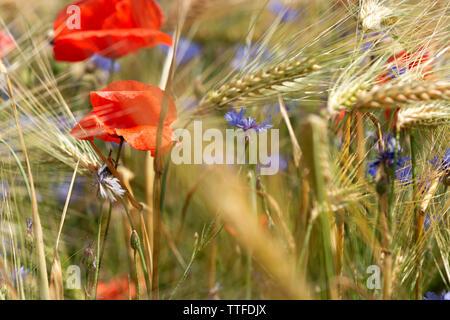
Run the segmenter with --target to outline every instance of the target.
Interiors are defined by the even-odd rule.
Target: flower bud
[[[137,230],[133,230],[131,235],[130,242],[131,247],[135,250],[139,250],[140,248],[140,240],[138,235],[136,231]]]

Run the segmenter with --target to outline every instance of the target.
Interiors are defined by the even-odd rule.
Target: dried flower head
[[[116,197],[122,197],[126,192],[120,184],[119,180],[112,175],[106,164],[105,164],[100,168],[98,169],[96,177],[96,183],[98,188],[98,192],[102,198],[112,201],[116,201]]]

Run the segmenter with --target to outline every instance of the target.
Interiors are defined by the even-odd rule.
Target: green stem
[[[192,252],[191,258],[185,270],[181,279],[180,279],[170,295],[169,300],[172,300],[177,292],[182,283],[185,281],[192,267],[194,261],[199,251],[199,241],[198,236],[199,235],[195,234],[195,240],[193,254]]]
[[[252,298],[252,252],[250,249],[247,254],[246,264],[247,268],[246,271],[246,299],[249,300]],[[254,167],[249,173],[250,175],[250,183],[251,189],[257,189],[257,186],[256,171]],[[257,196],[256,192],[251,192],[251,200],[252,210],[254,215],[257,216]]]
[[[95,269],[94,280],[94,301],[97,297],[97,291],[98,279],[100,267],[100,250],[101,230],[103,214],[103,203],[102,203],[98,222],[97,239],[97,251],[96,249],[97,257],[97,264]]]
[[[138,273],[137,260],[136,256],[137,250],[134,250],[134,258],[135,274],[136,278],[137,294],[137,300],[140,300],[140,290],[139,277]]]
[[[300,253],[298,261],[298,266],[302,267],[304,257],[309,244],[310,236],[312,230],[313,222],[311,218],[308,223],[304,239]]]
[[[85,294],[88,300],[89,298],[90,300],[90,272],[88,268],[86,271],[86,279]]]
[[[320,139],[317,127],[313,124],[312,128],[313,140],[313,160],[315,164],[314,167],[314,176],[316,187],[316,193],[319,206],[319,212],[322,234],[324,261],[325,259],[325,276],[329,298],[333,298],[335,291],[331,283],[334,277],[334,267],[333,256],[331,248],[331,233],[330,216],[328,208],[326,192],[325,193],[326,188],[324,178],[322,174],[320,163],[321,163],[320,154]]]
[[[152,297],[151,296],[151,289],[148,271],[146,263],[144,254],[143,253],[142,248],[140,244],[140,240],[138,236],[138,240],[139,244],[137,249],[138,249],[139,256],[142,264],[142,268],[144,273],[144,277],[146,282],[146,286],[148,298]],[[136,229],[130,213],[123,199],[121,199],[122,204],[127,215],[131,228],[136,231]]]
[[[15,120],[18,135],[24,159],[26,164],[28,180],[30,188],[31,202],[31,207],[33,219],[33,232],[38,260],[39,270],[39,290],[41,299],[46,300],[50,299],[48,278],[45,251],[45,247],[41,222],[38,208],[38,204],[30,161],[21,125],[20,126],[19,115],[15,100],[11,81],[7,72],[7,69],[2,60],[0,60],[0,64],[6,83],[10,99],[12,112]]]
[[[101,244],[100,254],[99,255],[98,259],[98,264],[97,268],[96,273],[98,272],[99,274],[103,258],[106,242],[109,230],[111,218],[112,210],[112,202],[110,202],[110,207],[109,205],[107,220],[105,230]],[[98,274],[97,276],[95,286],[95,295],[97,292],[97,288]]]
[[[139,244],[138,251],[139,255],[142,265],[144,273],[144,277],[145,277],[147,292],[148,298],[150,298],[151,294],[151,289],[148,271],[147,266],[145,261],[145,257],[142,250],[141,246]]]

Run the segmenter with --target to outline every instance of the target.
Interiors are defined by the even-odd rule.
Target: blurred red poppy
[[[430,57],[428,53],[422,49],[420,49],[412,53],[410,53],[404,50],[398,54],[391,57],[388,61],[389,68],[387,72],[377,78],[377,84],[381,84],[389,81],[396,78],[410,70],[418,67],[422,67],[421,74],[426,81],[431,75],[432,67],[430,61]]]
[[[159,30],[164,20],[160,7],[154,0],[81,0],[67,6],[59,12],[54,23],[54,55],[56,60],[73,62],[85,60],[95,53],[105,57],[115,59],[137,51],[141,48],[149,48],[161,43],[168,45],[172,45],[172,38]]]
[[[269,223],[269,221],[267,215],[263,214],[259,216],[259,224],[261,228],[261,230],[265,231]],[[237,233],[234,228],[230,225],[229,224],[225,224],[224,227],[225,230],[231,235],[235,237],[237,234]]]
[[[410,53],[404,50],[398,54],[391,57],[388,61],[389,67],[388,71],[384,74],[380,76],[376,79],[377,84],[383,84],[388,82],[400,76],[408,71],[419,67],[423,69],[419,71],[424,80],[429,80],[432,76],[432,66],[430,62],[431,57],[422,47],[414,52]],[[395,113],[393,117],[393,125],[395,128],[397,121],[397,115],[400,108],[396,108]],[[391,109],[385,109],[385,119],[388,120],[391,118]]]
[[[7,33],[3,31],[0,31],[0,58],[2,58],[4,57],[11,51],[15,48],[15,43]]]
[[[91,140],[95,137],[107,141],[120,142],[121,137],[133,147],[138,150],[149,151],[154,155],[156,148],[156,135],[157,129],[164,91],[157,87],[130,80],[131,81],[115,81],[102,90],[91,92],[90,97],[93,110],[88,114],[72,129],[71,134],[78,139]],[[167,152],[170,148],[173,142],[173,132],[170,126],[177,116],[177,112],[175,104],[172,98],[168,99],[168,109],[163,129],[162,141],[161,148],[162,152]]]
[[[127,276],[117,277],[108,282],[103,282],[99,281],[97,287],[97,296],[99,300],[124,300],[135,299],[137,296],[136,288],[134,284],[129,282]]]
[[[335,115],[334,118],[336,124],[336,128],[338,124],[339,126],[339,124],[345,117],[347,111],[346,110],[342,110],[338,113],[340,114]]]

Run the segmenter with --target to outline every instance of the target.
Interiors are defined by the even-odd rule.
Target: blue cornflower
[[[9,272],[9,277],[16,287],[17,285],[19,276],[23,277],[22,278],[22,281],[24,281],[25,277],[26,276],[30,274],[30,270],[28,267],[26,270],[24,266],[21,266],[19,269]],[[0,270],[0,280],[4,280],[4,279],[2,274]]]
[[[388,135],[385,139],[385,150],[380,151],[377,146],[374,148],[378,151],[378,155],[373,161],[368,163],[367,169],[369,175],[374,179],[375,179],[380,166],[383,165],[383,167],[393,169],[394,165],[396,142],[394,136]],[[396,175],[397,180],[398,179],[403,183],[409,183],[412,177],[412,173],[411,166],[406,163],[411,159],[408,157],[404,157],[400,156],[403,148],[399,144],[397,152]]]
[[[424,223],[423,223],[424,225],[423,226],[425,230],[428,230],[430,227],[432,223],[432,222],[431,218],[427,215],[424,219]]]
[[[445,290],[443,291],[442,291],[441,295],[439,295],[433,292],[426,292],[423,297],[423,300],[450,300],[450,291],[446,292]]]
[[[30,270],[28,267],[26,270],[24,266],[22,266],[17,270],[14,271],[16,272],[12,272],[11,277],[12,281],[16,286],[18,283],[18,278],[21,277],[22,279],[22,281],[24,281],[26,276],[30,274]]]
[[[400,161],[399,158],[397,162],[397,167],[396,178],[402,183],[406,185],[408,185],[412,183],[411,179],[412,177],[412,166],[410,165],[405,165],[405,164],[409,159],[409,157],[400,157]]]
[[[271,125],[272,121],[269,116],[269,118],[265,120],[260,124],[253,118],[249,116],[249,117],[243,119],[242,124],[242,129],[245,131],[249,130],[254,129],[257,133],[266,131],[274,125]]]
[[[407,67],[398,68],[397,66],[392,66],[388,71],[386,74],[386,77],[390,79],[393,79],[397,78],[402,75],[406,73],[408,69],[407,68]]]
[[[243,118],[244,113],[244,109],[241,109],[239,113],[235,109],[225,114],[225,120],[229,122],[229,127],[234,127],[243,129],[244,131],[253,130],[257,133],[264,132],[269,128],[273,127],[271,118],[270,117],[265,120],[260,124],[255,119],[250,116],[246,118]]]
[[[439,216],[435,217],[430,217],[428,214],[426,217],[425,215],[423,226],[426,232],[431,226],[433,222],[438,223],[442,220],[441,219]]]
[[[369,61],[373,60],[376,56],[375,57],[376,52],[374,50],[376,49],[376,45],[381,41],[385,39],[388,39],[390,37],[384,32],[372,32],[370,33],[363,33],[363,42],[361,46],[361,53],[368,53],[367,55],[360,64],[362,66],[366,65]]]
[[[434,166],[437,169],[444,171],[450,169],[450,148],[448,148],[444,156],[440,157],[435,156],[433,160],[430,161]]]
[[[372,50],[375,46],[375,42],[373,41],[367,41],[367,39],[369,39],[378,35],[380,34],[377,32],[375,33],[366,34],[363,36],[363,40],[365,40],[361,47],[361,51],[365,52],[368,51]]]
[[[201,45],[186,38],[180,37],[178,41],[178,47],[175,59],[178,65],[186,64],[187,63],[201,54],[202,50]],[[161,44],[161,48],[166,55],[169,51],[169,46]]]
[[[107,58],[97,54],[95,54],[90,57],[90,61],[92,61],[96,67],[100,69],[105,71],[110,72],[113,66],[113,71],[116,72],[120,71],[120,64],[112,59]],[[114,64],[114,65],[111,64],[115,63]]]
[[[232,127],[232,126],[237,127],[241,127],[243,114],[244,114],[244,109],[241,109],[239,113],[234,109],[233,110],[225,114],[225,120],[229,122],[229,126]]]
[[[291,9],[279,1],[274,0],[269,3],[268,8],[273,14],[281,16],[281,21],[286,22],[290,22],[296,19],[300,14],[297,10]]]
[[[377,42],[381,40],[387,39],[390,37],[384,32],[371,32],[373,33],[368,33],[363,35],[363,41],[364,41],[361,47],[362,52],[368,51],[374,49]]]

